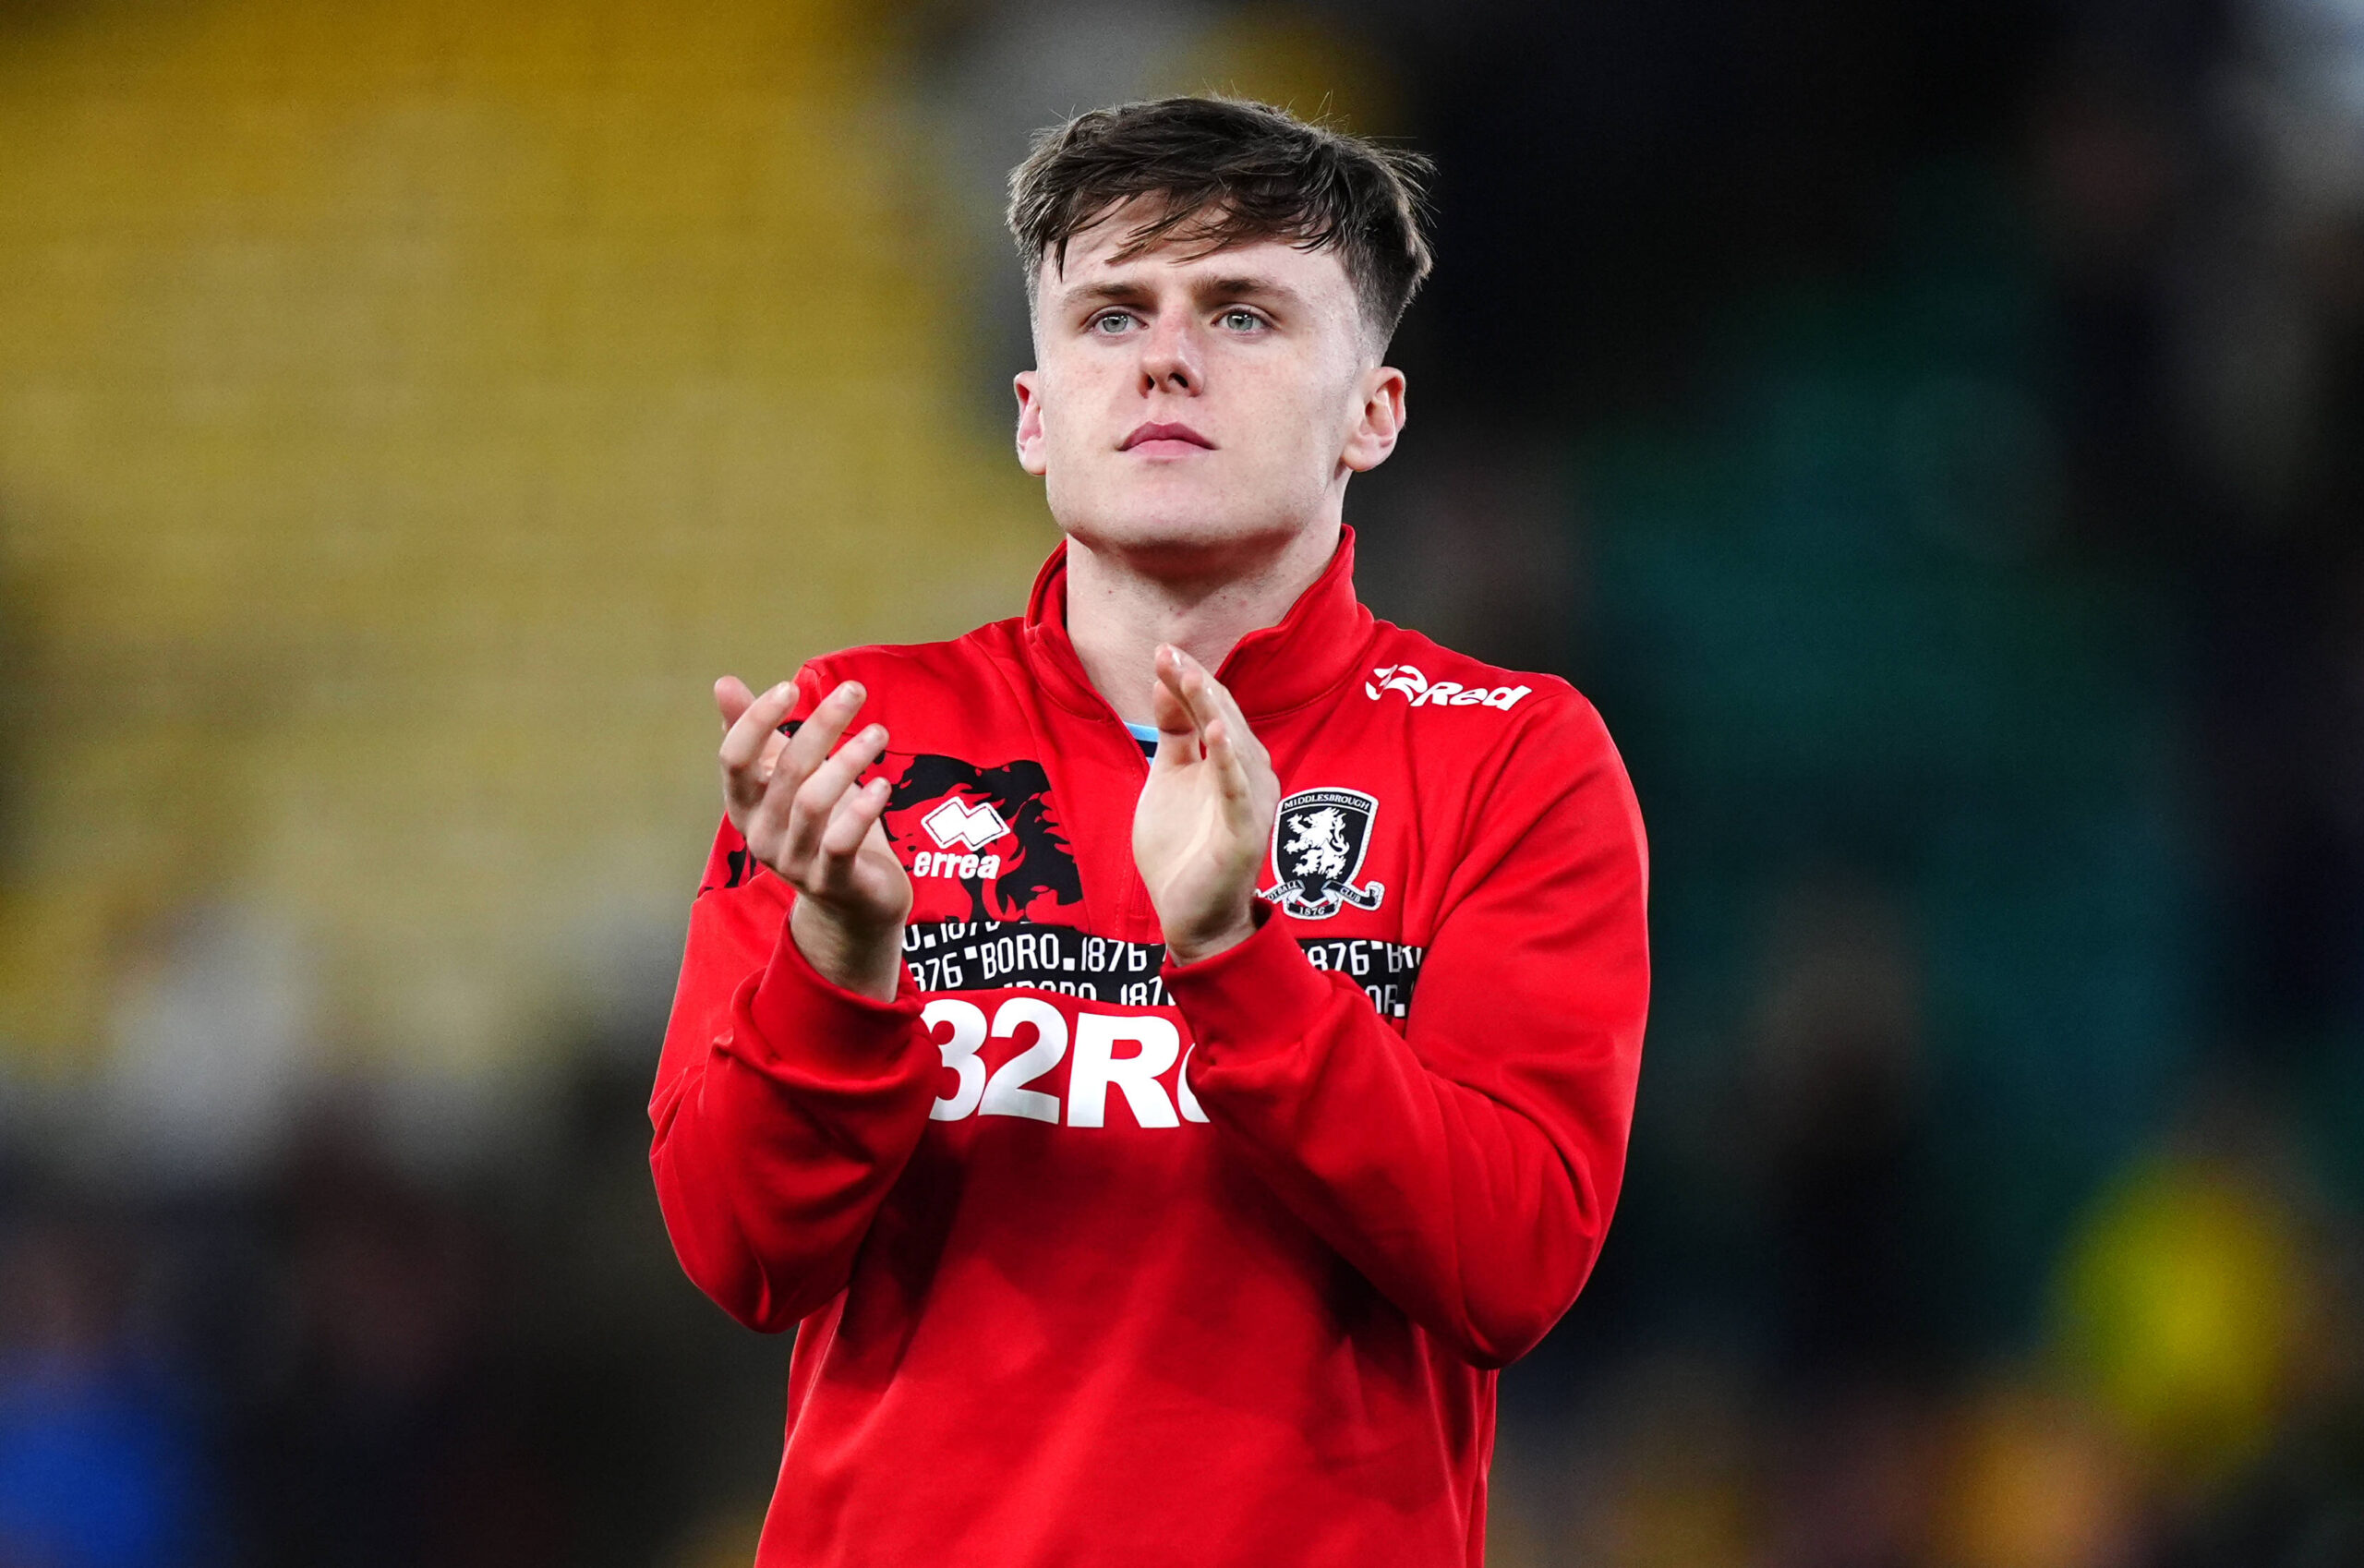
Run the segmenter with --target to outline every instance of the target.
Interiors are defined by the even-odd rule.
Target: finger
[[[842,681],[820,701],[794,736],[770,748],[772,760],[759,803],[754,808],[751,830],[759,830],[774,848],[780,866],[794,866],[810,855],[818,828],[796,832],[799,791],[814,773],[826,763],[829,752],[857,712],[865,694],[860,681]]]
[[[1215,712],[1232,731],[1232,747],[1250,772],[1270,766],[1270,756],[1265,750],[1265,742],[1255,738],[1255,730],[1248,722],[1248,715],[1238,709],[1238,698],[1235,698],[1230,688],[1194,662],[1194,667]]]
[[[1153,717],[1161,730],[1161,738],[1185,734],[1195,736],[1200,726],[1192,709],[1186,684],[1188,668],[1186,656],[1179,649],[1164,644],[1157,651],[1154,667],[1156,682],[1152,689]],[[1158,701],[1161,693],[1174,699],[1171,710],[1161,706]]]
[[[1272,814],[1264,805],[1248,766],[1238,751],[1234,739],[1235,732],[1228,721],[1220,720],[1209,728],[1212,739],[1208,754],[1216,773],[1219,814],[1230,831],[1246,840],[1261,841],[1272,830]]]
[[[1192,659],[1189,667],[1196,670],[1202,688],[1212,703],[1215,716],[1224,718],[1229,725],[1235,747],[1244,759],[1260,760],[1264,754],[1261,745],[1255,736],[1236,699],[1225,685]]]
[[[1180,687],[1196,727],[1203,738],[1207,726],[1223,716],[1223,709],[1214,694],[1212,677],[1187,655],[1182,655],[1183,664]]]
[[[888,780],[880,777],[848,791],[838,799],[822,835],[820,848],[824,857],[833,862],[842,862],[850,872],[851,861],[863,845],[872,826],[879,822],[891,791]]]
[[[762,752],[765,738],[793,706],[796,691],[793,681],[782,681],[757,696],[751,696],[744,706],[730,718],[719,754],[725,768],[745,768],[756,760]],[[717,698],[718,710],[724,702],[723,681],[717,681]],[[730,682],[743,692],[745,687],[730,678]]]
[[[838,790],[825,809],[813,809],[804,802],[818,830],[813,843],[812,874],[822,887],[847,887],[853,874],[853,859],[871,824],[882,814],[891,789],[885,778],[857,784],[852,781],[874,756],[857,752],[872,730],[876,730],[881,750],[886,741],[882,726],[869,726],[816,773],[816,780],[826,783],[825,771],[850,763],[844,788]],[[812,790],[815,781],[809,781],[805,789]]]
[[[794,790],[816,770],[838,746],[859,713],[867,693],[860,681],[844,681],[821,700],[781,754],[775,766],[775,774],[786,774],[788,789]]]
[[[759,765],[768,751],[768,739],[795,701],[794,683],[783,681],[758,697],[753,697],[728,728],[719,753],[725,799],[734,822],[745,828],[744,814],[755,809],[763,798],[767,779]]]
[[[726,734],[755,700],[744,684],[734,676],[725,676],[717,681],[714,691],[718,707],[721,714]],[[766,736],[755,764],[748,772],[756,784],[768,782],[779,753],[786,745],[788,738],[776,724]]]
[[[790,737],[776,727],[772,733],[765,740],[763,751],[753,772],[754,778],[767,784],[776,769],[778,757],[788,745]]]
[[[1226,802],[1246,802],[1251,795],[1249,778],[1234,740],[1235,730],[1228,719],[1219,718],[1210,723],[1207,730],[1207,756],[1216,772],[1218,786]]]
[[[884,750],[887,735],[884,726],[874,724],[864,727],[794,788],[787,814],[784,853],[791,863],[802,863],[818,851],[821,838],[839,802],[861,774]],[[789,793],[777,781],[766,800],[768,812],[774,801]]]
[[[1159,677],[1152,691],[1152,718],[1160,733],[1152,768],[1170,768],[1197,761],[1200,754],[1199,733],[1187,702],[1178,686],[1178,667],[1169,670],[1166,659],[1160,657]]]
[[[716,681],[713,693],[725,733],[736,723],[754,699],[749,688],[734,675],[726,675]]]

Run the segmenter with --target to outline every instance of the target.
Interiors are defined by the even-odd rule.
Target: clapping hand
[[[1160,733],[1149,779],[1137,802],[1133,830],[1135,860],[1160,920],[1169,953],[1178,964],[1197,961],[1232,947],[1254,932],[1251,911],[1278,802],[1279,784],[1268,757],[1227,690],[1188,654],[1165,645],[1156,652],[1152,713]]]
[[[726,812],[756,859],[798,890],[790,923],[799,947],[819,973],[839,986],[881,1000],[893,1000],[899,980],[902,927],[912,903],[911,887],[879,825],[891,790],[884,778],[858,786],[855,780],[884,754],[888,735],[884,726],[874,722],[847,736],[866,695],[859,682],[845,681],[822,701],[792,738],[778,730],[795,700],[795,683],[785,681],[757,696],[734,676],[716,683],[715,695],[725,730],[718,759]]]

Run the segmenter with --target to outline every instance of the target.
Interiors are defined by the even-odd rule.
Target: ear
[[[1367,472],[1380,465],[1392,452],[1406,417],[1405,378],[1400,369],[1381,365],[1361,372],[1361,402],[1340,458],[1343,465],[1354,472]]]
[[[1021,466],[1028,474],[1040,477],[1045,474],[1047,468],[1039,370],[1030,369],[1016,374],[1013,384],[1019,410],[1016,436],[1017,454]]]

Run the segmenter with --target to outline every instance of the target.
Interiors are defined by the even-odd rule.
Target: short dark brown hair
[[[1035,134],[1029,157],[1011,173],[1007,222],[1024,266],[1030,300],[1044,257],[1062,271],[1067,241],[1125,203],[1144,197],[1157,203],[1157,214],[1132,230],[1116,259],[1127,259],[1170,237],[1210,247],[1277,237],[1309,251],[1335,246],[1367,322],[1383,347],[1430,268],[1425,187],[1433,166],[1424,156],[1306,121],[1267,104],[1217,97],[1178,96],[1089,111]]]

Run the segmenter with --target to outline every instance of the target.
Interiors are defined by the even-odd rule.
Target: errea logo
[[[941,849],[977,850],[1003,837],[1007,831],[1007,824],[989,802],[968,802],[958,796],[947,796],[943,802],[921,819],[923,826]]]
[[[1383,692],[1393,691],[1405,694],[1410,706],[1481,706],[1507,711],[1532,690],[1526,686],[1491,688],[1467,687],[1447,680],[1430,683],[1417,668],[1409,664],[1376,667],[1365,687],[1367,695],[1376,702]]]
[[[972,802],[952,794],[920,819],[922,826],[944,852],[919,851],[911,858],[911,872],[913,876],[995,879],[1000,874],[1002,862],[999,854],[978,852],[1007,836],[1009,826],[990,802]]]

